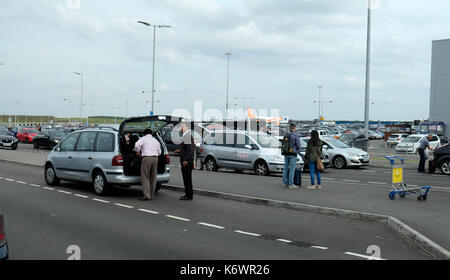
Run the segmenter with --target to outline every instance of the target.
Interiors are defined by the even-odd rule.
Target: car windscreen
[[[398,138],[401,136],[398,134],[393,134],[388,137],[390,138]]]
[[[31,134],[31,133],[35,134],[33,133],[37,134],[40,132],[36,129],[28,129],[24,131],[27,132]]]
[[[131,122],[127,122],[123,128],[123,133],[136,132],[144,132],[145,129],[150,129],[154,132],[159,131],[162,127],[166,126],[168,122],[160,120],[154,120],[150,121],[143,121]]]
[[[49,134],[51,137],[56,138],[64,138],[67,134],[62,131],[50,131]]]
[[[419,137],[415,136],[414,137],[410,136],[408,137],[404,139],[403,139],[402,143],[415,143],[419,142],[422,138],[423,137]]]
[[[333,147],[338,148],[350,148],[349,146],[344,143],[340,141],[335,139],[329,138],[324,141]]]
[[[256,134],[251,136],[253,137],[262,148],[280,148],[281,146],[281,142],[276,138],[272,136],[263,133],[260,133]]]

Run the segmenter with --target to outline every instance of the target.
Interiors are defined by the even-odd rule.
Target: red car
[[[33,128],[20,128],[18,132],[16,137],[18,138],[19,142],[32,143],[34,136],[38,135],[39,131],[37,129]]]

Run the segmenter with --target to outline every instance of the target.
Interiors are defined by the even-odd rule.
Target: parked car
[[[382,134],[376,131],[370,130],[368,131],[369,135],[368,139],[371,140],[380,140],[384,139],[384,134]]]
[[[443,174],[448,175],[450,175],[450,144],[446,144],[446,145],[440,147],[435,150],[434,154],[434,158],[431,162],[431,166],[433,167],[433,171],[437,168],[439,168]]]
[[[0,260],[7,260],[9,256],[8,244],[7,241],[6,237],[5,226],[4,217],[2,213],[0,213]]]
[[[50,130],[48,131],[44,131],[34,137],[32,142],[35,149],[38,149],[42,147],[49,149],[53,149],[56,145],[62,141],[67,134],[62,130]]]
[[[415,134],[407,137],[400,142],[395,148],[396,152],[410,152],[416,154],[418,149],[420,145],[420,141],[428,136],[428,134]],[[441,145],[441,141],[437,135],[433,135],[433,137],[431,141],[429,141],[431,149],[435,149]]]
[[[388,139],[387,142],[388,147],[390,147],[399,144],[404,139],[411,135],[408,134],[391,134]]]
[[[283,172],[284,166],[284,158],[281,153],[281,144],[278,139],[265,133],[253,131],[227,130],[213,131],[204,141],[201,150],[201,159],[206,171],[216,171],[220,168],[229,168],[241,172],[244,170],[254,170],[255,174],[261,176],[267,176],[273,173],[279,173]],[[303,170],[304,164],[302,157],[298,156],[297,168]]]
[[[324,149],[328,152],[331,165],[337,169],[341,169],[352,166],[366,166],[370,164],[370,158],[368,153],[362,149],[350,147],[344,143],[336,139],[328,137],[329,138],[319,138],[325,143]]]
[[[182,133],[179,127],[172,126],[174,127],[164,128],[162,132],[162,137],[164,141],[169,152],[169,153],[173,153],[178,154],[180,151],[180,144],[182,141]],[[192,133],[196,147],[197,151],[197,154],[199,154],[200,147],[202,142],[202,136],[197,131],[193,130]]]
[[[45,180],[48,185],[58,185],[61,180],[84,182],[91,182],[94,186],[94,190],[97,195],[106,195],[112,185],[128,186],[141,184],[140,169],[142,158],[137,156],[133,150],[135,141],[127,142],[126,135],[131,134],[131,138],[137,140],[142,137],[145,129],[150,128],[154,133],[154,137],[160,142],[162,153],[159,157],[157,172],[157,191],[162,184],[169,182],[170,176],[170,158],[165,144],[160,133],[161,129],[170,124],[176,124],[180,122],[181,118],[169,116],[147,116],[126,119],[121,124],[119,130],[112,128],[87,128],[76,131],[69,135],[52,150],[47,157],[45,164]]]
[[[0,147],[5,148],[9,148],[12,150],[16,150],[18,146],[18,139],[13,136],[11,136],[9,132],[2,129],[1,131],[0,129]]]
[[[17,134],[17,140],[18,138],[19,142],[26,143],[32,143],[33,138],[37,135],[38,135],[39,131],[37,129],[33,128],[20,128]]]

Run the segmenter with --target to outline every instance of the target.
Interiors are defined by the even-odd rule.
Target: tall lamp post
[[[365,96],[365,115],[364,119],[365,121],[364,130],[364,134],[366,138],[368,138],[369,130],[369,120],[370,98],[370,54],[371,48],[370,50],[371,30],[371,17],[372,1],[368,0],[368,10],[367,31],[367,39],[366,60],[366,75]]]
[[[154,98],[155,88],[154,84],[155,74],[155,56],[156,36],[156,28],[171,28],[171,26],[169,25],[157,25],[142,21],[138,21],[138,23],[145,25],[149,27],[153,27],[153,61],[152,80],[152,102],[151,115],[155,114],[154,113]]]
[[[321,94],[322,86],[318,86],[319,93],[318,110],[318,120],[320,123],[321,115],[321,105],[320,107],[321,101]]]
[[[91,112],[91,110],[88,110],[87,115],[87,122],[86,123],[89,128],[89,112]],[[89,106],[91,107],[95,104],[92,103],[87,104]],[[87,105],[85,104],[83,104],[83,105]]]
[[[116,124],[117,120],[117,115],[118,114],[114,113],[114,124]],[[114,110],[115,109],[119,110],[121,108],[118,106],[113,106],[112,109]]]
[[[225,54],[227,57],[227,81],[226,98],[226,115],[225,119],[228,119],[229,100],[229,72],[230,56],[233,54],[229,52],[225,53]]]
[[[76,75],[79,75],[81,78],[81,88],[80,95],[81,93],[80,108],[80,113],[81,123],[83,123],[83,74],[79,72],[72,72]]]

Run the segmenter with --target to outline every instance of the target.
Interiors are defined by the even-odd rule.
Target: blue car
[[[4,219],[3,214],[0,213],[0,260],[7,260],[9,255],[8,246],[6,238],[5,227],[4,223]]]

